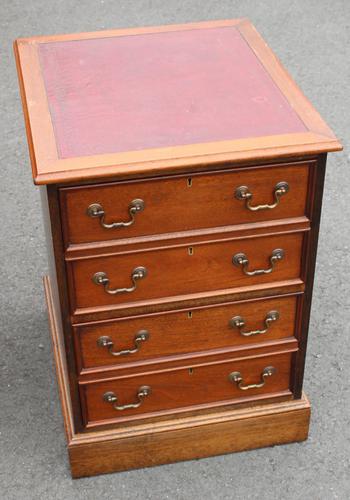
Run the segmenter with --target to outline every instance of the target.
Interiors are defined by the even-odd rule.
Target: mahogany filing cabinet
[[[339,142],[247,19],[17,39],[14,45],[34,181],[41,189],[50,257],[50,273],[44,280],[59,390],[73,478],[304,440],[308,434],[310,406],[302,387],[324,177],[327,152],[341,150]]]

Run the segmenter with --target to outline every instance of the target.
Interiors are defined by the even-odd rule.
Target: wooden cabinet
[[[279,63],[248,20],[233,20],[194,24],[22,39],[14,43],[34,181],[41,186],[50,258],[50,275],[44,278],[55,360],[73,478],[77,477],[302,440],[307,438],[310,406],[302,388],[323,185],[327,152],[341,150],[341,145]]]

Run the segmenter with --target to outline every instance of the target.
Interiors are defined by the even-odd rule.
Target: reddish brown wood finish
[[[159,420],[148,419],[148,423],[132,425],[131,421],[124,426],[120,424],[110,429],[80,433],[74,428],[72,403],[69,390],[62,329],[59,320],[59,310],[54,302],[49,278],[45,277],[44,281],[49,315],[49,322],[63,415],[65,425],[71,469],[73,478],[133,468],[150,466],[149,456],[152,456],[152,465],[261,447],[306,439],[308,434],[310,411],[310,405],[305,396],[295,401],[284,401],[284,396],[262,399],[258,395],[253,402],[248,402],[218,409],[201,410],[187,414],[165,417]],[[175,441],[179,446],[174,446]]]
[[[133,302],[117,305],[87,308],[76,310],[70,318],[73,325],[90,322],[115,319],[116,317],[123,318],[132,316],[165,312],[204,306],[210,307],[211,305],[268,297],[277,296],[288,294],[301,293],[305,290],[305,285],[301,279],[296,279],[280,281],[258,285],[247,286],[234,289],[229,289],[191,294],[184,296],[166,297],[147,301]]]
[[[286,352],[250,359],[234,359],[208,365],[197,366],[192,369],[176,369],[166,372],[155,372],[125,377],[103,382],[80,385],[84,394],[83,401],[86,405],[86,424],[101,423],[106,424],[108,420],[121,421],[126,419],[132,420],[134,416],[160,414],[169,410],[182,409],[189,407],[194,410],[197,405],[203,408],[207,405],[212,406],[220,406],[226,404],[232,404],[236,398],[241,402],[241,398],[278,393],[289,390],[291,352]],[[111,404],[102,400],[105,392],[112,391],[116,394],[120,405],[136,402],[136,396],[139,386],[151,386],[151,393],[138,408],[119,411],[114,409]],[[241,372],[245,383],[252,384],[260,382],[261,374],[265,368],[272,365],[276,368],[276,374],[269,377],[263,387],[244,391],[238,389],[237,385],[229,380],[229,373],[236,371]]]
[[[302,388],[326,157],[325,153],[342,149],[339,142],[293,81],[247,19],[24,39],[14,42],[34,183],[50,185],[43,197],[48,229],[51,277],[44,280],[60,393],[73,477],[83,476],[305,439],[308,431],[310,409]],[[44,63],[51,64],[53,48],[63,57],[71,57],[59,48],[97,47],[104,43],[109,47],[131,42],[137,35],[178,41],[196,38],[196,30],[207,30],[198,39],[217,33],[235,33],[248,51],[246,70],[258,63],[263,98],[269,95],[274,102],[259,102],[259,96],[250,86],[245,97],[258,99],[247,112],[248,118],[264,106],[273,108],[282,95],[284,105],[271,116],[244,124],[241,114],[221,112],[221,119],[197,131],[188,119],[179,127],[182,118],[165,124],[164,132],[175,126],[170,138],[157,134],[130,136],[124,128],[124,140],[114,148],[114,128],[102,141],[98,134],[110,117],[96,113],[96,128],[73,127],[80,136],[66,147],[56,138],[48,104],[61,97],[54,93],[55,82],[44,80],[38,53],[52,54]],[[107,213],[107,221],[128,219],[128,204],[135,198],[144,198],[146,207],[133,226],[115,231],[100,228],[99,221],[85,215],[88,205],[100,202]],[[234,196],[235,187],[246,184],[253,193],[253,204],[270,203],[276,182],[287,181],[291,188],[274,210],[250,212]],[[146,266],[148,275],[131,294],[109,295],[91,280],[95,271],[106,271],[112,288],[131,286],[131,271],[138,266]],[[110,335],[117,348],[129,348],[138,329],[148,329],[150,337],[136,354],[116,359],[96,344],[100,335]],[[262,337],[244,337],[228,326],[229,318],[238,314],[246,320],[246,330],[260,327],[267,312],[274,308],[280,311],[280,318]],[[244,252],[250,260],[249,270],[269,267],[269,258],[273,249],[284,248],[285,257],[271,274],[249,277],[231,263],[234,253]],[[134,402],[138,388],[150,384],[152,391],[139,408],[118,411],[102,399],[105,391],[114,391],[121,405]],[[262,370],[271,364],[278,369],[263,387],[241,392],[227,377],[231,371],[241,371],[245,383],[259,383]],[[224,95],[208,95],[204,107],[236,98],[244,87],[231,76],[222,87]],[[131,105],[126,117],[129,125],[149,108]],[[144,144],[145,149],[125,151],[125,144]],[[224,117],[234,120],[237,115],[238,122],[226,127]],[[86,109],[88,116],[96,103],[89,101]],[[67,129],[80,120],[80,116],[74,115]],[[60,138],[68,137],[61,121]],[[287,114],[277,121],[282,107]],[[161,123],[151,124],[153,133]],[[101,90],[108,83],[101,78]],[[224,67],[223,78],[230,72]]]
[[[162,421],[157,424],[153,422],[142,426],[138,425],[99,433],[99,438],[92,432],[73,438],[69,445],[69,453],[73,478],[123,470],[186,460],[274,445],[302,441],[307,439],[310,419],[310,404],[304,394],[301,400],[289,401],[280,400],[262,405],[258,404],[244,409],[226,409],[205,415],[201,414],[196,416],[171,418]]]
[[[182,231],[130,238],[123,238],[115,240],[108,240],[90,243],[70,245],[65,252],[65,258],[67,261],[88,258],[95,256],[108,255],[115,255],[119,253],[130,253],[134,251],[146,250],[152,246],[159,248],[166,246],[190,246],[196,243],[215,242],[242,239],[248,237],[262,236],[291,233],[310,230],[310,222],[307,216],[302,217],[282,219],[225,226],[188,231]]]
[[[95,306],[116,305],[163,297],[169,297],[207,291],[238,287],[248,285],[255,285],[296,278],[300,275],[301,250],[303,233],[254,238],[210,244],[193,245],[193,254],[189,253],[188,247],[153,250],[130,254],[81,260],[70,263],[72,270],[71,286],[73,310]],[[105,292],[103,286],[94,284],[92,278],[96,272],[104,272],[108,274],[112,288],[129,287],[131,282],[130,276],[134,268],[144,265],[148,272],[147,277],[137,282],[137,288],[134,292],[111,295]],[[250,269],[266,269],[270,267],[269,259],[273,250],[281,247],[285,253],[284,259],[279,262],[271,274],[256,276],[248,276],[244,274],[241,267],[237,267],[232,264],[232,257],[242,251],[249,257]]]
[[[79,377],[79,381],[84,384],[98,381],[103,379],[107,380],[119,377],[125,377],[157,371],[164,373],[175,369],[190,368],[192,367],[224,362],[228,359],[239,358],[257,358],[272,353],[284,352],[298,349],[298,340],[294,337],[285,337],[285,338],[247,345],[241,344],[229,349],[225,348],[214,349],[207,351],[198,351],[186,354],[170,356],[165,357],[161,356],[147,360],[140,361],[139,363],[128,363],[112,366],[112,365],[84,370]]]
[[[52,336],[54,352],[58,348],[57,343],[64,347],[60,347],[60,355],[64,359],[62,362],[64,366],[65,375],[69,380],[70,398],[73,409],[72,416],[74,423],[76,429],[81,429],[82,424],[81,409],[78,391],[77,380],[78,374],[76,369],[72,328],[69,315],[69,306],[67,282],[65,268],[60,211],[57,193],[57,188],[54,186],[41,187],[41,199],[47,245],[48,259],[50,278],[46,277],[45,282],[46,300],[48,308],[50,323],[53,323],[52,314],[56,315],[56,321],[60,325],[57,327],[50,325],[52,329],[56,328],[57,332]],[[62,391],[61,382],[59,385]]]
[[[306,284],[305,293],[299,304],[297,330],[300,349],[294,359],[292,375],[292,386],[296,399],[302,396],[303,381],[307,343],[309,330],[309,325],[316,261],[318,237],[321,213],[324,182],[327,155],[320,155],[317,167],[313,172],[309,180],[309,192],[307,210],[311,223],[311,230],[304,239],[303,250],[303,255],[302,278]]]
[[[118,175],[130,175],[130,170],[135,175],[167,173],[190,167],[200,170],[204,164],[223,162],[239,162],[317,154],[341,149],[341,145],[313,107],[301,92],[264,41],[248,20],[230,20],[148,28],[139,28],[48,37],[37,37],[16,40],[14,46],[23,105],[34,180],[38,184],[64,182],[111,177]],[[222,27],[235,26],[279,90],[307,128],[307,132],[289,133],[247,138],[176,146],[125,152],[100,154],[63,159],[59,159],[38,52],[38,47],[41,43],[114,37],[123,36],[135,36],[146,33],[161,33]]]
[[[66,244],[73,244],[181,231],[185,231],[211,227],[217,227],[303,216],[305,211],[308,171],[316,162],[301,162],[296,164],[281,165],[211,173],[158,178],[150,180],[92,185],[83,187],[65,188],[60,191],[64,222],[64,232]],[[92,218],[87,215],[87,208],[94,203],[101,204],[106,214],[106,222],[129,221],[128,209],[131,201],[140,198],[145,202],[145,210],[135,215],[135,222],[132,226],[115,229],[106,229],[101,226],[99,218]],[[253,195],[252,204],[274,203],[273,195],[276,184],[282,181],[288,182],[291,190],[282,197],[279,205],[273,209],[253,212],[247,209],[244,202],[235,198],[235,189],[243,185],[248,186]]]
[[[191,310],[175,311],[168,313],[148,315],[101,323],[94,323],[75,327],[76,349],[79,365],[84,370],[99,367],[129,364],[139,364],[143,361],[177,355],[207,351],[214,349],[229,349],[239,345],[243,347],[293,336],[297,298],[296,295],[278,298],[229,304],[221,306],[195,308]],[[138,352],[126,355],[116,356],[111,355],[107,348],[98,346],[97,341],[102,336],[109,336],[114,343],[113,351],[133,348],[135,334],[141,330],[148,330],[150,339],[142,343]],[[278,320],[270,325],[265,334],[246,336],[242,336],[237,328],[232,328],[229,323],[230,318],[238,315],[244,318],[246,325],[242,331],[247,331],[266,328],[264,321],[268,311],[277,310],[280,316]]]

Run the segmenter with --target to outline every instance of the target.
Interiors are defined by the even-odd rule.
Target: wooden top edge
[[[221,163],[230,163],[230,167],[239,166],[256,161],[269,163],[277,158],[288,158],[310,156],[331,152],[338,152],[343,150],[341,143],[336,139],[329,139],[324,137],[311,144],[301,145],[293,145],[265,148],[261,148],[254,151],[250,150],[194,156],[186,156],[180,159],[176,157],[156,160],[133,161],[111,164],[102,164],[92,167],[83,167],[85,159],[81,158],[82,168],[61,171],[60,164],[67,160],[56,160],[55,165],[55,170],[40,174],[37,170],[33,171],[33,180],[36,185],[43,185],[63,183],[70,183],[93,179],[99,180],[117,176],[142,174],[157,175],[182,172],[187,166],[190,171],[199,170],[205,166]],[[94,157],[86,157],[90,160]]]
[[[342,145],[298,87],[285,69],[249,20],[243,19],[218,20],[193,23],[110,30],[62,35],[40,36],[25,38],[19,38],[13,43],[16,61],[34,183],[38,185],[79,182],[87,180],[136,175],[160,175],[198,169],[219,163],[228,163],[232,166],[255,161],[272,161],[279,157],[307,156],[342,150]],[[140,34],[221,27],[235,25],[281,91],[304,123],[309,132],[261,137],[219,142],[134,151],[128,151],[121,153],[60,159],[58,155],[54,132],[48,105],[37,52],[38,44],[51,42],[134,35]]]
[[[13,42],[18,45],[25,44],[50,43],[51,42],[70,41],[87,39],[113,37],[116,36],[128,36],[151,33],[197,29],[212,28],[230,26],[237,26],[241,24],[252,24],[248,18],[239,18],[235,19],[228,19],[204,21],[188,23],[157,25],[145,26],[141,27],[121,28],[88,32],[64,34],[43,35],[28,37],[19,37]]]

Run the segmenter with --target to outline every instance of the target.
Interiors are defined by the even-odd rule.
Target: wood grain
[[[70,392],[69,378],[66,358],[66,354],[64,346],[64,337],[62,325],[60,318],[60,309],[58,306],[58,302],[54,300],[54,295],[49,275],[44,277],[43,279],[46,302],[48,313],[48,321],[50,330],[53,354],[55,365],[57,382],[63,419],[66,436],[68,443],[71,439],[75,432],[74,427],[74,423],[75,417],[72,404],[72,398]]]
[[[306,283],[305,294],[299,304],[297,316],[297,327],[300,350],[296,355],[294,359],[292,387],[296,397],[301,397],[302,392],[306,353],[309,330],[309,325],[311,310],[317,251],[318,238],[320,222],[326,163],[327,155],[321,155],[318,162],[317,167],[313,172],[309,179],[307,212],[311,222],[311,230],[304,239],[303,248],[303,254],[302,279]]]
[[[189,173],[185,176],[163,177],[149,180],[103,184],[61,189],[60,194],[64,224],[64,236],[66,245],[116,239],[213,227],[217,228],[231,225],[300,217],[304,215],[305,209],[308,173],[314,162],[301,162],[296,164],[271,166],[265,168],[236,170],[203,174]],[[133,225],[116,229],[106,229],[101,226],[99,218],[92,218],[87,215],[87,210],[90,205],[98,202],[104,208],[107,223],[130,220],[128,209],[132,200],[141,198],[145,204],[145,210],[137,214]],[[273,209],[252,212],[246,208],[244,201],[237,200],[234,196],[236,188],[243,185],[248,186],[253,195],[252,204],[274,203],[274,190],[277,183],[283,181],[287,182],[291,190],[282,197],[279,205]]]
[[[301,279],[295,279],[272,282],[260,285],[244,286],[239,288],[205,292],[182,296],[168,297],[116,305],[79,309],[74,311],[74,315],[69,316],[73,325],[90,322],[108,320],[118,318],[123,318],[138,315],[150,314],[177,310],[192,309],[196,307],[206,306],[210,307],[212,305],[275,296],[279,296],[287,294],[301,293],[304,291],[305,285]]]
[[[294,336],[297,296],[287,296],[278,298],[229,304],[156,314],[110,321],[93,323],[75,327],[76,350],[80,371],[100,367],[117,366],[131,363],[135,366],[147,360],[151,361],[161,357],[165,363],[169,356],[203,352],[213,349],[231,349],[238,346],[243,347],[272,341]],[[132,354],[117,356],[111,355],[107,348],[99,347],[97,341],[102,336],[109,336],[114,344],[113,351],[133,348],[135,335],[141,330],[147,330],[149,334],[149,339],[141,344],[139,351]],[[266,328],[264,321],[268,312],[274,310],[279,312],[280,318],[269,326],[268,331],[262,335],[242,336],[237,328],[232,328],[229,323],[230,318],[238,315],[245,319],[246,325],[243,330],[247,331]]]
[[[310,405],[305,396],[295,401],[275,401],[268,404],[255,403],[254,407],[220,409],[205,411],[199,411],[189,415],[180,415],[175,419],[162,420],[116,428],[93,432],[78,433],[74,431],[72,410],[66,373],[64,349],[62,343],[59,339],[62,335],[50,289],[50,279],[45,278],[45,287],[49,311],[49,318],[54,348],[54,352],[63,413],[66,430],[71,471],[74,478],[171,462],[214,455],[303,440],[307,438],[310,414]]]
[[[117,305],[160,298],[178,296],[201,292],[236,288],[243,286],[266,284],[271,282],[298,278],[300,274],[301,252],[303,233],[246,239],[209,244],[193,244],[193,251],[190,255],[188,247],[143,251],[129,254],[88,259],[70,262],[70,284],[72,313],[77,309],[90,308],[96,306]],[[144,266],[148,272],[148,276],[138,282],[135,292],[110,295],[104,291],[103,286],[93,283],[92,278],[96,272],[107,272],[112,288],[129,287],[131,282],[130,273],[139,266]],[[281,247],[285,253],[284,259],[277,263],[276,267],[271,274],[256,276],[246,276],[241,268],[232,265],[232,257],[237,253],[242,252],[246,254],[250,262],[250,269],[266,269],[270,267],[269,260],[273,250]]]
[[[142,416],[160,415],[170,411],[182,410],[188,408],[194,409],[199,406],[202,408],[232,404],[237,399],[240,403],[244,397],[253,398],[260,395],[273,394],[289,390],[291,359],[291,352],[271,354],[251,359],[233,359],[189,368],[177,368],[164,372],[160,371],[116,378],[113,380],[80,384],[86,422],[89,426],[114,422],[129,420]],[[137,390],[143,386],[150,386],[152,392],[138,408],[128,409],[120,411],[115,410],[111,404],[103,400],[104,393],[111,391],[117,395],[119,404],[123,405],[137,401]],[[229,373],[237,371],[241,372],[245,384],[252,384],[260,382],[262,372],[267,367],[273,365],[277,372],[269,378],[263,387],[243,391],[238,389],[237,385],[229,380]]]
[[[97,382],[104,380],[112,380],[118,377],[127,377],[135,375],[142,375],[160,372],[164,373],[169,372],[175,369],[188,369],[227,361],[229,359],[256,359],[260,357],[268,355],[272,352],[275,354],[285,352],[296,352],[298,348],[298,340],[294,337],[285,337],[285,338],[246,345],[241,345],[235,346],[229,349],[225,348],[214,349],[207,351],[198,351],[180,355],[166,356],[168,357],[161,356],[134,363],[128,363],[117,365],[111,365],[83,370],[79,376],[79,379],[82,384]]]
[[[77,371],[75,362],[73,332],[70,320],[68,294],[63,249],[62,232],[60,220],[60,213],[57,194],[57,189],[53,186],[42,186],[40,189],[48,256],[49,276],[44,280],[46,299],[50,315],[50,309],[56,316],[56,325],[52,320],[50,323],[53,345],[61,342],[65,349],[64,353],[59,354],[65,358],[65,375],[69,380],[70,396],[73,409],[74,425],[77,430],[81,427],[81,410],[77,384]]]
[[[262,235],[268,236],[276,234],[282,234],[293,233],[310,230],[310,222],[307,216],[300,217],[256,222],[217,227],[213,227],[188,231],[182,231],[129,238],[123,238],[115,240],[107,240],[96,242],[70,245],[65,251],[65,260],[70,261],[104,255],[115,255],[121,253],[127,253],[147,249],[151,246],[155,245],[158,249],[168,245],[179,246],[190,246],[196,243],[227,241],[230,240],[247,238]]]
[[[69,452],[72,474],[75,478],[156,465],[258,448],[307,440],[310,417],[310,403],[304,395],[300,400],[276,403],[239,410],[219,411],[205,416],[201,415],[139,426],[102,433],[98,437],[95,432],[72,440],[69,445]]]

